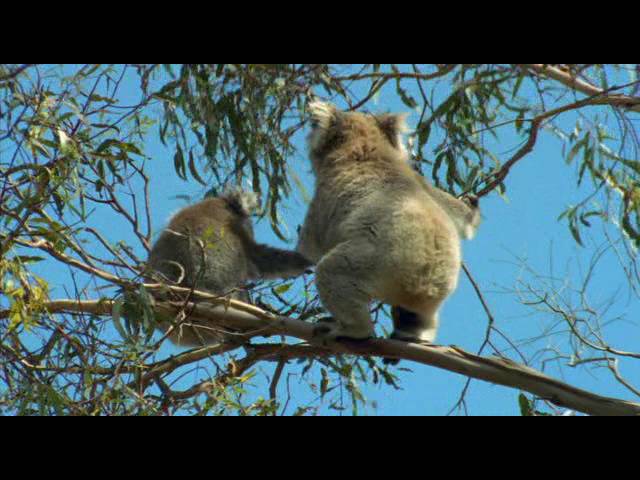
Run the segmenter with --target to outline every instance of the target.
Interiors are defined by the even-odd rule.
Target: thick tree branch
[[[387,357],[417,362],[496,384],[525,391],[563,407],[593,415],[640,415],[640,404],[601,396],[569,385],[549,377],[535,370],[506,359],[493,357],[480,357],[454,346],[422,345],[386,339],[376,339],[364,342],[343,342],[320,346],[313,334],[314,324],[290,318],[278,316],[254,306],[233,300],[219,299],[204,303],[190,303],[188,307],[194,316],[207,319],[217,324],[238,329],[258,331],[264,336],[283,335],[293,337],[338,354]],[[88,313],[99,315],[109,315],[114,304],[111,300],[91,301],[58,300],[47,305],[49,312]],[[160,313],[174,313],[185,305],[181,303],[158,303],[157,308]]]

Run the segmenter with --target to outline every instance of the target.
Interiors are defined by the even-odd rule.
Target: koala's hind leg
[[[407,342],[422,343],[434,343],[439,323],[438,310],[442,302],[441,300],[435,301],[428,303],[426,308],[419,314],[399,306],[393,306],[391,310],[394,328],[390,338]],[[397,365],[400,360],[388,358],[384,358],[383,362],[388,365]]]
[[[359,248],[347,243],[340,245],[324,256],[318,264],[316,270],[316,283],[321,302],[326,309],[333,315],[334,322],[321,324],[317,329],[317,334],[328,340],[334,340],[342,338],[357,340],[364,340],[375,336],[374,329],[369,311],[369,305],[372,295],[362,287],[370,284],[375,263],[371,263],[366,256],[366,251],[372,247]]]
[[[391,338],[415,343],[426,342],[431,343],[435,341],[436,336],[439,323],[438,311],[442,303],[443,299],[435,299],[428,301],[418,313],[399,306],[393,306],[391,310],[394,328]]]

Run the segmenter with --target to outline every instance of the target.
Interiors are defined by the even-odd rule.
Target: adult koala
[[[411,168],[402,135],[406,128],[403,115],[375,115],[340,111],[330,103],[314,102],[309,105],[313,129],[308,138],[311,162],[316,178],[315,192],[301,232],[297,251],[316,264],[316,282],[321,302],[334,318],[333,322],[320,325],[315,332],[328,340],[344,338],[360,340],[375,336],[368,306],[373,299],[393,305],[394,331],[392,337],[404,341],[433,342],[438,328],[438,312],[445,299],[456,289],[461,263],[460,238],[472,238],[480,221],[477,199],[462,201],[432,186]]]

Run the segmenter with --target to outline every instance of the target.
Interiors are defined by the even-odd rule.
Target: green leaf
[[[399,96],[403,103],[408,107],[412,109],[414,109],[418,106],[416,100],[403,89],[400,84],[399,80],[396,85],[396,89]]]
[[[432,169],[432,179],[435,185],[438,186],[439,184],[438,172],[443,162],[446,157],[447,151],[443,151],[437,155]]]
[[[94,101],[100,101],[110,103],[117,103],[117,100],[110,98],[102,96],[96,94],[92,94],[91,96],[90,94],[89,100]]]
[[[534,416],[534,414],[532,406],[530,402],[525,395],[521,393],[518,398],[519,405],[521,414],[522,416],[527,417]]]
[[[181,179],[187,180],[186,175],[186,167],[183,153],[182,148],[178,144],[176,153],[174,156],[174,167],[176,172]]]
[[[512,99],[515,99],[526,76],[527,75],[523,74],[518,77],[512,93]]]
[[[123,299],[119,299],[114,302],[112,310],[112,319],[114,326],[120,335],[123,340],[127,340],[129,336],[127,334],[121,322],[122,315]]]
[[[195,165],[195,162],[193,153],[193,149],[189,149],[189,160],[188,164],[189,168],[191,174],[197,182],[204,186],[207,186],[207,184],[201,177]]]
[[[175,97],[171,95],[175,92],[172,92],[182,84],[182,80],[178,79],[179,80],[172,81],[163,86],[160,90],[152,95],[152,97],[156,97],[166,101],[175,102]]]
[[[578,142],[572,147],[567,157],[566,162],[567,164],[571,164],[571,163],[578,152],[579,150],[585,146],[588,140],[588,136],[585,136]]]
[[[576,222],[574,217],[570,222],[569,225],[570,231],[574,239],[580,246],[584,247],[580,234],[579,229]]]
[[[279,295],[281,295],[288,291],[292,286],[292,284],[288,283],[290,284],[284,284],[274,288],[274,292]]]
[[[99,153],[102,152],[108,148],[119,143],[117,140],[111,139],[107,139],[101,143],[95,151]]]
[[[424,146],[427,142],[429,138],[431,131],[431,125],[424,122],[418,126],[417,130],[418,146],[420,147]]]
[[[23,255],[15,257],[22,263],[28,264],[31,263],[37,263],[46,260],[42,257],[36,256],[21,256]]]
[[[322,368],[321,371],[321,379],[320,388],[321,398],[324,398],[325,395],[328,391],[328,389],[330,382],[329,376],[326,369]]]
[[[138,147],[131,143],[126,142],[122,142],[118,144],[118,146],[121,150],[137,154],[138,155],[143,155],[143,154],[139,149]]]

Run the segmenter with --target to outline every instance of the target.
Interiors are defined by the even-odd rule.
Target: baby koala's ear
[[[308,110],[311,120],[312,128],[317,128],[328,129],[335,121],[338,110],[333,104],[319,101],[314,101],[308,104]]]
[[[257,195],[253,192],[245,191],[239,188],[231,188],[226,190],[223,197],[226,201],[230,209],[238,215],[248,217],[258,209],[259,203]]]
[[[402,135],[409,131],[406,120],[410,113],[402,113],[400,114],[387,114],[377,115],[376,119],[379,127],[384,134],[394,146],[399,147],[402,142]]]

